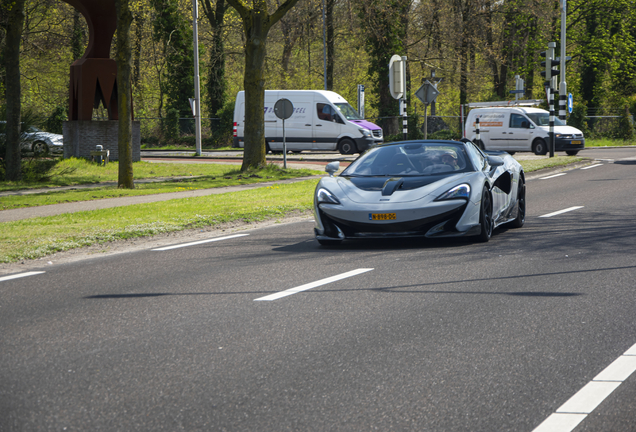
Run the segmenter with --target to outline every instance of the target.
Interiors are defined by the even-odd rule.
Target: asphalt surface
[[[636,359],[635,224],[636,149],[605,150],[593,165],[533,178],[527,182],[528,210],[526,225],[520,229],[499,229],[487,245],[464,240],[344,242],[340,247],[320,247],[313,238],[311,220],[240,232],[247,235],[165,250],[147,250],[39,269],[41,273],[0,282],[0,430],[229,430],[279,431],[296,430],[533,431],[582,389],[610,385],[614,389],[602,398],[598,389],[586,395],[599,401],[591,408],[569,407],[559,417],[579,421],[577,429],[549,428],[553,431],[636,431],[636,375],[598,376],[618,359],[628,372]],[[294,287],[294,293],[269,301],[263,299]],[[341,279],[319,284],[323,279],[340,275]]]

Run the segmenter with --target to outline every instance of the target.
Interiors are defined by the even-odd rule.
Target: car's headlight
[[[324,188],[319,188],[316,194],[316,198],[318,203],[341,204],[340,202],[331,192]]]
[[[359,130],[364,137],[368,137],[368,138],[372,137],[372,132],[370,130],[362,128],[359,129]]]
[[[437,201],[453,199],[464,199],[468,200],[470,197],[470,189],[471,191],[470,185],[466,184],[463,184],[456,186],[442,194],[435,200]]]
[[[555,134],[556,138],[560,138],[569,139],[574,137],[570,134]]]

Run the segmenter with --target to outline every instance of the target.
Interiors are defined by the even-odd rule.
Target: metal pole
[[[324,74],[324,90],[328,90],[327,85],[327,60],[326,55],[327,57],[326,48],[326,9],[325,0],[323,0],[322,4],[323,32],[323,52]]]
[[[406,79],[407,57],[402,55],[401,59],[402,59],[403,96],[403,139],[406,140],[408,139],[408,128],[407,105],[407,83]]]
[[[287,152],[286,141],[285,124],[285,120],[283,117],[282,121],[283,133],[283,152],[284,158],[283,156],[284,165],[284,169],[287,169]]]
[[[201,147],[201,121],[200,98],[200,87],[199,64],[198,37],[198,4],[197,0],[192,0],[193,8],[193,35],[194,57],[194,79],[195,101],[195,128],[196,150],[196,155],[200,156],[202,151]]]
[[[424,138],[426,141],[427,137],[427,114],[428,104],[425,104],[424,121]]]
[[[561,39],[560,62],[560,75],[559,98],[559,120],[566,121],[566,104],[567,94],[566,71],[566,4],[567,0],[560,0],[562,5],[561,16]]]
[[[553,84],[554,80],[546,74],[547,83],[548,87],[549,109],[549,130],[550,144],[549,142],[550,149],[549,153],[551,158],[554,157],[555,144],[554,123],[555,116],[554,105],[554,98],[555,90]],[[548,50],[549,60],[546,56],[546,64],[550,64],[550,60],[554,58],[554,51],[556,47],[556,43],[551,41],[548,45]]]

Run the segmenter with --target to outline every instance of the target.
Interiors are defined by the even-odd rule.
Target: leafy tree
[[[210,117],[216,117],[225,104],[227,95],[226,64],[223,29],[223,25],[227,4],[224,0],[217,0],[215,5],[208,0],[203,0],[202,4],[205,16],[206,16],[211,27],[212,38],[212,42],[210,46],[210,59],[208,65],[208,76],[206,85],[207,89],[207,106]],[[212,120],[210,125],[212,130],[213,135],[219,134],[220,130],[219,122]]]
[[[253,0],[250,7],[245,0],[227,0],[230,5],[236,9],[242,19],[245,38],[245,61],[244,78],[245,100],[245,145],[244,156],[241,170],[245,171],[249,169],[265,166],[264,107],[264,94],[265,84],[263,66],[266,53],[267,36],[272,26],[278,22],[299,0],[287,0],[270,15],[268,11],[266,0]]]
[[[191,116],[189,97],[192,96],[194,90],[193,43],[192,30],[188,28],[188,23],[184,17],[179,11],[179,0],[151,0],[157,14],[154,20],[154,40],[163,42],[163,54],[166,60],[166,79],[162,82],[163,88],[162,90],[167,99],[166,109],[177,109],[182,117]],[[183,123],[182,128],[187,124]]]

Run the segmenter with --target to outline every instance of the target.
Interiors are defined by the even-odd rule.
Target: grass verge
[[[240,221],[250,222],[282,217],[291,212],[310,210],[313,204],[313,191],[318,180],[309,180],[291,184],[283,184],[256,189],[196,198],[188,198],[123,207],[66,214],[42,218],[34,218],[0,224],[0,262],[6,263],[27,259],[39,258],[57,252],[117,240],[134,238],[206,226],[214,226],[225,222]]]

